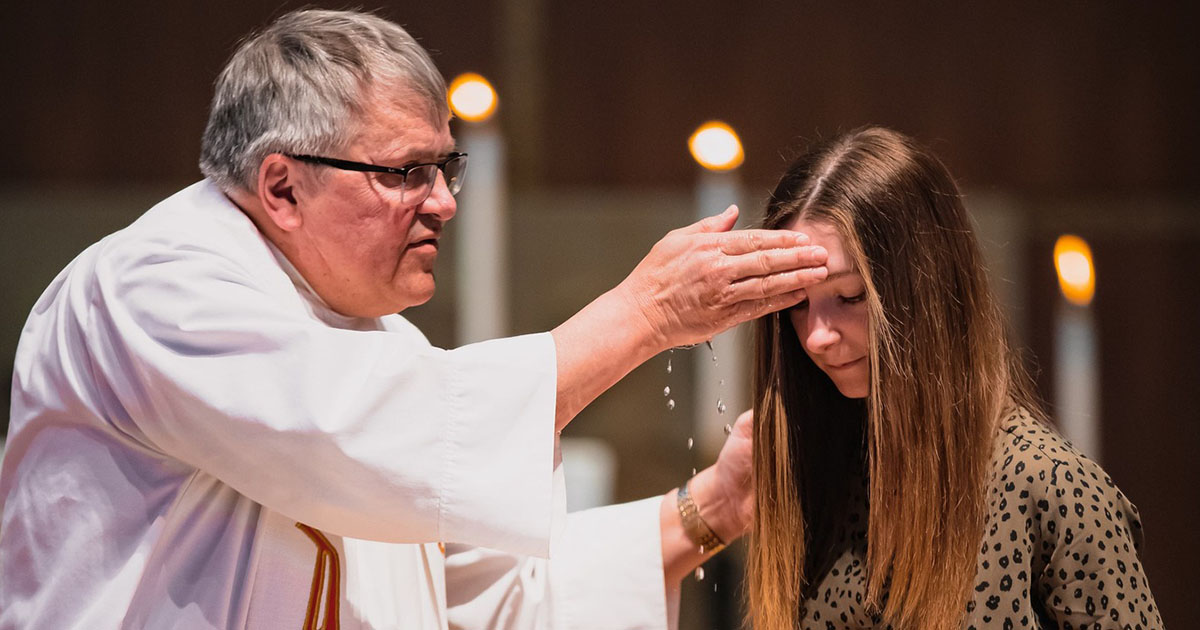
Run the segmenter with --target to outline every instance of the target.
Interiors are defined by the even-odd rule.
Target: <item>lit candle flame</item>
[[[497,95],[490,83],[482,76],[476,73],[464,73],[455,78],[452,82],[449,89],[449,101],[452,109],[457,117],[470,122],[481,122],[487,120],[495,111],[497,104]]]
[[[698,128],[689,138],[688,145],[693,158],[703,167],[715,171],[723,171],[735,169],[743,163],[744,159],[743,147],[736,133],[728,124],[718,121],[709,121]]]
[[[1065,298],[1071,303],[1085,307],[1092,301],[1095,291],[1095,276],[1092,253],[1089,246],[1082,238],[1072,235],[1063,235],[1057,239],[1054,249],[1054,259],[1060,287]]]

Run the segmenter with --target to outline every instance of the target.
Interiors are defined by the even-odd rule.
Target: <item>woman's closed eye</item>
[[[851,305],[861,303],[864,301],[866,296],[865,291],[858,294],[849,296],[838,296],[838,301],[844,305]],[[809,305],[809,301],[807,298],[786,310],[792,310],[799,311],[807,309]]]

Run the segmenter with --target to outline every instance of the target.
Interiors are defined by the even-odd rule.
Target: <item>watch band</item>
[[[716,552],[724,548],[725,544],[704,520],[689,491],[690,480],[680,486],[677,495],[678,509],[684,529],[689,539],[700,548],[701,553]]]

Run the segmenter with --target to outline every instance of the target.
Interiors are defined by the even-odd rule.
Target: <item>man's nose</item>
[[[454,217],[457,210],[456,199],[450,192],[443,173],[439,170],[434,186],[429,195],[419,208],[420,213],[434,215],[443,223]]]

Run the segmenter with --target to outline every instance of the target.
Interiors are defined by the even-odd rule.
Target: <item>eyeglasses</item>
[[[328,166],[342,170],[374,173],[378,182],[386,188],[401,190],[401,203],[419,204],[427,199],[436,183],[437,171],[441,170],[445,178],[447,187],[451,195],[456,195],[461,188],[467,164],[467,153],[453,152],[438,162],[414,164],[398,168],[318,156],[294,154],[284,154],[288,157],[304,162]]]

